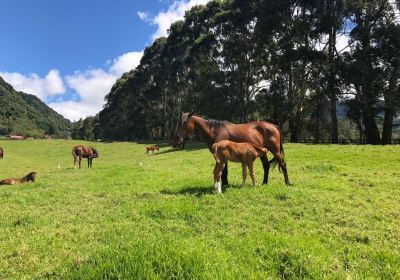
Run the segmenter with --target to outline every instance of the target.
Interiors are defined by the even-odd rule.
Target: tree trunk
[[[365,105],[364,107],[363,105],[363,120],[365,128],[365,132],[366,144],[370,144],[375,145],[381,144],[381,140],[379,130],[376,123],[372,110],[372,109],[369,105]]]
[[[382,140],[382,144],[384,145],[391,144],[392,136],[393,122],[395,114],[394,110],[393,109],[390,105],[385,108],[384,125],[383,124]]]
[[[338,144],[338,127],[336,107],[337,103],[337,98],[335,88],[335,78],[336,74],[335,59],[336,37],[336,28],[335,23],[331,28],[329,35],[329,50],[328,48],[329,66],[328,91],[330,102],[330,106],[331,128],[331,140],[333,144]],[[334,23],[335,15],[335,2],[336,1],[332,0],[331,5],[331,16]]]
[[[289,105],[289,121],[290,141],[293,143],[298,143],[299,139],[298,138],[298,124],[296,121],[296,117],[295,110],[294,105],[295,107],[294,99],[293,78],[293,71],[290,65],[289,74],[288,97]]]
[[[320,108],[321,106],[320,97],[319,95],[315,98],[317,98],[316,119],[316,120],[315,143],[318,144],[320,139]]]

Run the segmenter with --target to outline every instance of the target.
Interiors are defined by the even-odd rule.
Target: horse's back
[[[229,135],[227,139],[236,142],[248,142],[260,147],[264,146],[268,142],[280,142],[280,132],[277,126],[271,123],[263,121],[256,121],[258,122],[253,122],[242,124],[233,124],[228,126],[228,131]]]
[[[72,148],[72,153],[74,156],[78,156],[87,157],[89,154],[89,157],[92,153],[92,147],[86,147],[82,145],[77,145]]]

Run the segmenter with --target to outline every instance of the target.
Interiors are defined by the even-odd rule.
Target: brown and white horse
[[[82,145],[75,145],[72,150],[72,154],[74,158],[74,166],[76,170],[77,166],[76,168],[76,163],[78,160],[79,168],[81,168],[81,162],[82,158],[87,158],[88,162],[88,167],[92,167],[92,162],[93,158],[98,158],[99,156],[99,154],[97,150],[91,146],[86,147]]]
[[[242,163],[242,175],[243,177],[242,186],[244,186],[246,181],[247,171],[247,167],[248,167],[252,181],[254,187],[255,185],[255,176],[254,172],[253,163],[256,158],[260,156],[265,156],[267,152],[267,148],[257,147],[249,143],[238,143],[227,140],[223,140],[219,142],[212,145],[212,152],[216,162],[214,170],[214,184],[215,192],[220,193],[222,192],[221,187],[221,177],[224,166],[228,161],[238,162]]]
[[[12,185],[17,184],[30,182],[34,182],[36,177],[37,172],[31,172],[24,177],[20,179],[10,178],[1,180],[0,183],[0,185]]]
[[[211,151],[212,145],[222,140],[228,140],[239,143],[246,142],[258,147],[264,147],[274,155],[274,159],[269,163],[266,155],[260,157],[264,170],[264,175],[263,184],[267,184],[270,166],[270,163],[277,163],[284,174],[285,184],[290,185],[286,164],[284,160],[283,140],[280,130],[276,125],[262,121],[253,122],[242,124],[235,124],[225,121],[207,120],[191,113],[185,113],[181,112],[177,129],[175,135],[178,141],[182,142],[187,138],[189,134],[194,133],[205,141]],[[227,176],[228,172],[227,164],[226,163],[222,176],[222,185],[228,184]]]

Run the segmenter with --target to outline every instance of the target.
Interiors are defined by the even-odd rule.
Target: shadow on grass
[[[161,190],[160,193],[164,195],[192,195],[196,197],[203,197],[201,196],[207,195],[214,194],[214,187],[212,186],[193,186],[189,187],[185,187],[181,189],[174,191],[167,189]],[[242,188],[242,186],[241,185],[233,184],[233,185],[222,186],[222,191],[223,193],[229,189],[235,189]]]
[[[205,143],[199,142],[186,142],[184,151],[189,151],[202,149],[207,148],[207,145]],[[137,144],[143,144],[147,145],[152,144],[156,144],[159,148],[163,148],[170,147],[172,146],[166,142],[152,141],[153,142],[147,141],[138,141]],[[175,151],[181,151],[183,150],[179,149]]]

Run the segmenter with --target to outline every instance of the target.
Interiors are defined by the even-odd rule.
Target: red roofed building
[[[13,135],[9,135],[10,140],[23,140],[24,138],[24,136]]]

